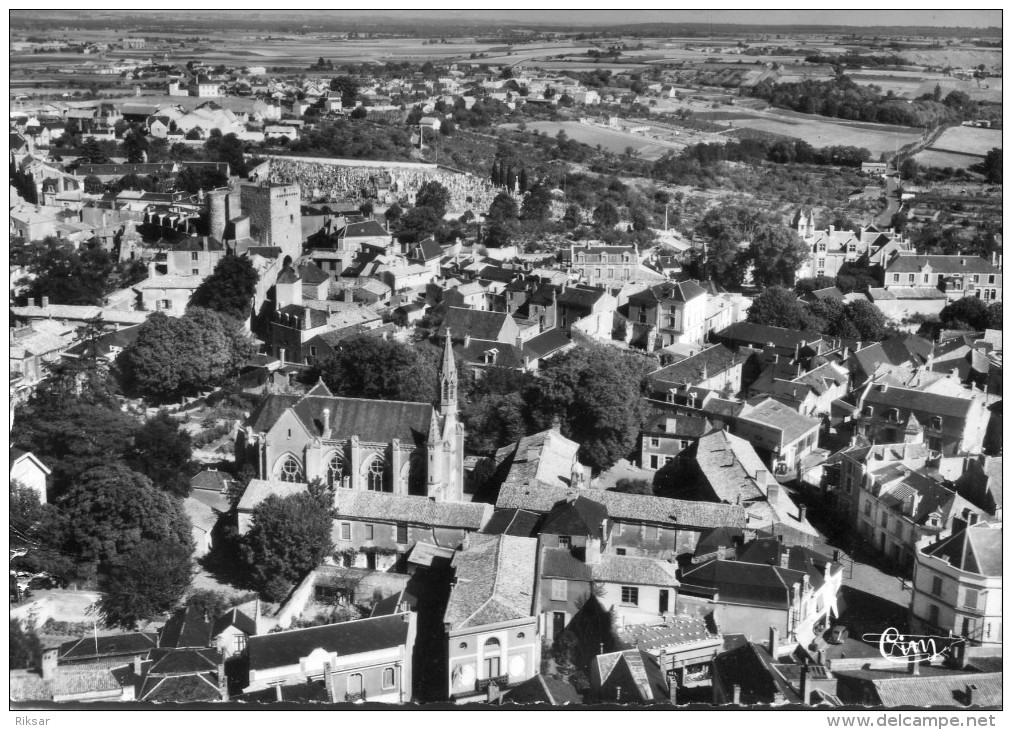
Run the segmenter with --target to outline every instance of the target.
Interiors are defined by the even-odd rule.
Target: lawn
[[[919,152],[914,158],[917,163],[925,167],[942,168],[965,169],[982,161],[982,158],[972,155],[947,152],[930,149]]]

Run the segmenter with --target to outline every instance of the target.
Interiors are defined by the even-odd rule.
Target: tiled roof
[[[52,679],[46,680],[33,671],[11,670],[9,697],[11,702],[50,702],[55,700],[86,699],[90,696],[99,695],[111,699],[116,699],[115,694],[122,691],[122,685],[110,666],[89,666],[58,666]]]
[[[800,698],[790,685],[773,667],[771,658],[766,649],[751,642],[746,642],[731,650],[720,653],[713,659],[714,682],[718,681],[725,687],[739,686],[741,690],[740,698],[743,704],[771,704],[778,693],[788,701],[794,703],[799,702]]]
[[[546,578],[555,578],[588,582],[593,581],[593,567],[574,556],[568,548],[544,548],[542,552],[541,577]]]
[[[389,237],[390,235],[382,225],[374,220],[362,221],[364,222],[349,223],[339,235],[346,237]]]
[[[193,477],[190,481],[191,488],[219,492],[226,488],[233,480],[227,473],[219,471],[216,469],[205,469]]]
[[[775,400],[768,398],[759,404],[743,410],[739,416],[739,420],[748,421],[778,428],[782,434],[782,444],[787,445],[793,443],[809,432],[819,427],[821,421],[802,415],[797,411]]]
[[[703,477],[718,500],[728,504],[747,504],[765,498],[765,490],[758,485],[756,479],[757,472],[764,472],[764,480],[771,477],[766,466],[756,454],[749,443],[722,430],[716,430],[699,439],[695,457],[696,463]]]
[[[487,340],[472,337],[465,340],[465,343],[453,346],[454,354],[462,358],[467,364],[485,365],[487,359],[497,367],[520,369],[525,367],[523,350],[512,343]]]
[[[477,535],[470,535],[466,548],[455,556],[453,563],[456,583],[451,591],[444,619],[450,630],[474,627],[535,616],[534,598],[536,581],[535,566],[538,543],[536,539],[499,535]]]
[[[343,657],[402,646],[407,639],[409,625],[404,613],[310,628],[285,631],[258,636],[251,636],[248,641],[249,670],[259,670],[298,665],[301,659],[307,657],[316,649],[322,649],[328,652],[336,652],[339,657]]]
[[[585,308],[591,308],[608,293],[603,288],[579,286],[569,286],[557,296],[558,304],[566,307]]]
[[[873,302],[891,300],[945,300],[947,297],[945,293],[936,288],[928,287],[908,287],[892,285],[887,289],[870,287],[868,291],[868,296]]]
[[[647,523],[696,529],[725,526],[732,527],[744,527],[746,523],[745,510],[740,506],[681,500],[645,495],[628,494],[619,492],[588,489],[579,491],[580,495],[603,504],[607,509],[611,519],[631,523]],[[577,491],[561,486],[542,485],[529,487],[521,483],[503,485],[495,507],[502,509],[519,508],[546,514],[558,503]]]
[[[693,415],[679,415],[670,412],[666,413],[662,412],[649,419],[643,429],[645,434],[684,439],[698,438],[713,429],[707,418]]]
[[[480,530],[492,516],[493,509],[492,505],[482,503],[440,502],[421,496],[341,489],[337,491],[335,501],[338,521],[342,518],[383,522],[399,522],[426,526]]]
[[[965,707],[969,705],[968,689],[972,686],[976,688],[973,692],[973,705],[987,707],[1000,707],[1003,703],[1003,676],[1002,672],[984,673],[953,672],[942,675],[915,676],[901,671],[869,670],[843,670],[834,673],[843,681],[857,680],[873,690],[879,704],[886,707],[912,706],[917,707],[948,706]]]
[[[248,484],[236,507],[239,512],[251,512],[258,504],[271,495],[275,495],[282,498],[307,491],[308,487],[306,483],[290,482],[285,482],[277,480],[265,480],[253,478]]]
[[[660,559],[645,557],[625,556],[607,553],[601,555],[600,563],[591,565],[593,581],[601,583],[617,583],[633,585],[648,585],[670,587],[677,587],[679,583],[677,576],[678,565]]]
[[[561,486],[569,484],[579,448],[577,443],[566,438],[556,431],[549,429],[523,438],[517,443],[502,448],[497,452],[496,463],[502,464],[509,460],[509,469],[504,484],[530,484],[550,486]]]
[[[608,700],[623,703],[638,702],[664,702],[669,697],[664,673],[652,657],[639,649],[629,649],[618,652],[598,655],[595,659],[602,686],[600,691],[608,694]]]
[[[621,627],[617,632],[618,640],[627,648],[638,648],[652,654],[660,650],[700,641],[719,640],[719,634],[712,633],[704,617],[685,614],[667,617],[664,624],[656,625],[633,625]]]
[[[152,650],[149,657],[151,663],[147,670],[148,674],[163,675],[216,671],[223,659],[219,649],[206,647],[202,648],[191,647],[187,648],[179,648],[160,648]]]
[[[794,350],[798,345],[804,345],[821,339],[821,335],[816,332],[808,332],[764,325],[747,322],[736,322],[715,334],[717,338],[735,341],[742,343],[755,345],[761,348],[770,343],[777,348]]]

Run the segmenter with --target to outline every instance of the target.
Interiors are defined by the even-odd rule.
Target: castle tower
[[[302,245],[301,216],[301,192],[298,184],[287,185],[269,184],[243,184],[240,189],[240,199],[243,214],[248,215],[250,220],[250,236],[258,240],[260,246],[269,246],[282,248],[282,257],[289,257],[293,261],[300,257]]]
[[[227,220],[226,203],[226,198],[227,190],[222,188],[213,190],[209,192],[210,201],[210,219],[209,232],[211,237],[221,242],[224,238]]]

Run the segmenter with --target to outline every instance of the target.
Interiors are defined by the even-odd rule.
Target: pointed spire
[[[449,326],[446,331],[443,359],[441,366],[439,383],[440,393],[440,411],[442,416],[456,415],[457,407],[457,399],[458,377],[452,347],[452,334]]]

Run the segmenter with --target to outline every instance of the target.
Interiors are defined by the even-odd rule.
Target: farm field
[[[983,157],[992,147],[1002,148],[1002,130],[961,126],[948,129],[933,143],[929,149],[941,152],[952,152]]]
[[[981,162],[983,157],[974,155],[954,153],[930,149],[925,149],[914,156],[915,161],[923,167],[965,169]]]
[[[533,122],[527,124],[527,130],[537,130],[539,133],[553,137],[560,131],[564,131],[569,138],[593,147],[600,144],[602,148],[617,154],[623,154],[627,147],[632,147],[642,159],[655,160],[670,151],[679,151],[694,140],[676,141],[669,139],[659,140],[595,126],[582,124],[578,122]],[[501,127],[508,129],[515,129],[516,125],[508,124]],[[669,134],[665,131],[656,130],[660,134]]]

